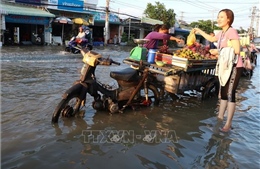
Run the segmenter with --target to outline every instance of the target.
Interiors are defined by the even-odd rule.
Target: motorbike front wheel
[[[56,108],[53,114],[52,119],[52,123],[57,123],[60,116],[61,114],[62,116],[63,117],[71,117],[75,115],[80,109],[81,108],[81,104],[82,100],[80,98],[79,94],[75,94],[67,97],[66,99],[62,99]]]
[[[158,90],[155,86],[151,85],[148,85],[147,88],[147,95],[148,101],[146,98],[145,89],[143,88],[140,89],[135,96],[133,100],[133,104],[136,105],[150,106],[151,104],[156,105],[158,105],[160,100],[160,94]]]

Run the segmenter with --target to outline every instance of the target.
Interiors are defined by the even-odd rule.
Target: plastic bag
[[[187,44],[186,42],[187,46],[189,46],[193,45],[196,41],[195,31],[194,33],[193,29],[191,32],[190,30],[190,33],[187,38]]]

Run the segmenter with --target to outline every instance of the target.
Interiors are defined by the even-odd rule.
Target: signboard
[[[84,4],[84,0],[59,0],[58,3],[58,9],[66,10],[75,11],[83,11]]]
[[[6,15],[5,17],[5,21],[8,22],[13,23],[17,23],[32,24],[47,25],[49,24],[49,18],[33,16],[17,15]]]
[[[84,3],[96,5],[98,4],[98,0],[84,0]]]
[[[48,4],[49,4],[48,8],[55,9],[59,8],[58,7],[58,0],[48,0]]]
[[[96,22],[96,21],[98,22],[107,20],[106,19],[106,13],[96,12],[90,12],[93,13],[94,17],[94,21]],[[114,14],[109,14],[109,22],[114,23],[120,23],[120,20],[118,16]]]

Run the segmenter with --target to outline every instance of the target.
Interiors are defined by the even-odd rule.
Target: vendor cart
[[[130,57],[123,60],[123,62],[130,65],[134,68],[143,65],[149,67],[149,71],[153,73],[156,78],[154,82],[160,90],[161,95],[164,95],[166,93],[177,95],[178,94],[184,94],[184,92],[189,90],[193,90],[197,91],[201,93],[201,99],[205,99],[209,97],[218,96],[219,88],[219,84],[218,79],[215,75],[215,70],[217,59],[195,60],[183,58],[176,56],[171,55],[157,52],[156,55],[157,60],[161,59],[160,60],[165,64],[161,65],[155,63],[153,64],[143,60],[134,59]]]

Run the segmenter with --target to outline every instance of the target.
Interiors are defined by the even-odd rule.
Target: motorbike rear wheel
[[[69,95],[66,99],[62,99],[56,108],[53,114],[52,119],[52,123],[57,123],[59,119],[60,115],[62,115],[62,117],[71,117],[75,115],[80,109],[82,107],[81,104],[82,100],[80,98],[79,94]]]
[[[134,98],[133,100],[133,104],[136,105],[150,106],[151,104],[156,105],[158,105],[160,101],[160,94],[157,88],[151,84],[147,86],[148,90],[148,103],[146,100],[145,92],[144,88],[141,88],[137,93]]]
[[[219,82],[217,77],[210,79],[206,84],[204,87],[205,87],[204,91],[202,93],[202,100],[203,100],[216,96],[218,96],[219,90]]]

